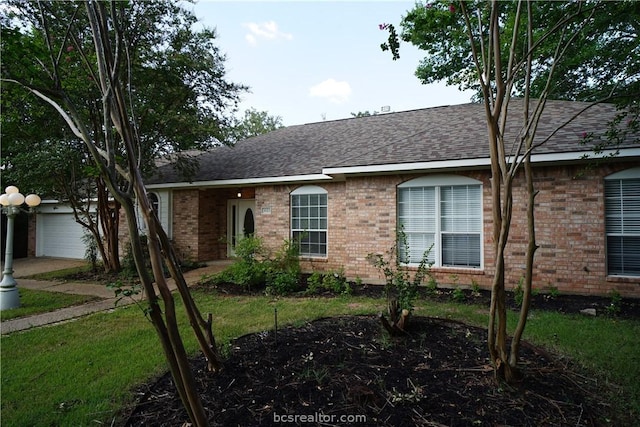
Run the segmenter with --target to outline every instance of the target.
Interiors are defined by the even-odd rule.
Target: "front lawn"
[[[47,425],[67,425],[82,426],[108,424],[118,419],[119,411],[135,399],[133,390],[166,370],[164,360],[153,328],[136,306],[127,306],[110,313],[100,313],[72,322],[51,327],[35,329],[2,337],[2,426]],[[640,321],[599,317],[595,318],[538,311],[533,311],[524,338],[559,352],[585,366],[594,375],[599,375],[606,391],[608,381],[618,384],[617,395],[611,395],[610,402],[621,405],[619,410],[640,415],[640,364],[638,358],[640,343]],[[214,317],[214,332],[219,343],[225,345],[231,339],[247,333],[273,329],[274,309],[278,308],[278,324],[300,324],[312,319],[343,314],[375,314],[385,307],[383,299],[359,297],[317,298],[271,298],[263,296],[220,296],[194,290],[194,295],[203,313],[212,312]],[[486,307],[418,300],[415,314],[460,320],[484,327],[487,317]],[[183,317],[183,332],[189,351],[196,353],[196,344]]]

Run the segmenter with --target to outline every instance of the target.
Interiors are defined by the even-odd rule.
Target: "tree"
[[[270,116],[267,111],[258,111],[254,108],[246,109],[242,119],[236,119],[229,129],[227,139],[231,142],[236,142],[255,136],[267,133],[283,127],[282,118],[279,116]]]
[[[214,43],[216,32],[208,29],[193,31],[194,15],[173,0],[152,2],[133,2],[127,5],[129,42],[126,52],[131,65],[125,80],[136,90],[130,100],[141,143],[140,166],[145,175],[153,170],[157,159],[190,149],[205,149],[224,141],[239,95],[246,87],[225,81],[224,57]],[[82,142],[70,134],[64,122],[26,98],[25,93],[10,85],[2,85],[3,124],[2,131],[6,177],[27,187],[37,186],[40,193],[66,201],[74,208],[76,220],[95,236],[106,270],[119,270],[118,227],[119,207],[91,165],[90,157]],[[46,68],[48,54],[42,39],[42,22],[37,4],[17,1],[2,12],[2,77],[44,86],[50,81],[50,73]],[[100,95],[93,83],[95,78],[82,67],[84,51],[90,47],[91,40],[87,36],[88,22],[82,14],[77,14],[74,28],[63,38],[67,29],[53,22],[49,23],[51,37],[57,38],[59,50],[56,54],[57,66],[64,75],[65,90],[74,103],[84,106],[78,113],[84,114],[97,143],[101,137]],[[72,16],[76,7],[68,2],[40,3],[50,16]],[[185,175],[191,172],[194,165],[185,157],[177,157]],[[24,122],[27,115],[32,126],[25,130]],[[92,213],[94,205],[97,209],[98,216]],[[121,188],[129,184],[121,180]]]
[[[39,25],[27,29],[34,35],[30,40],[33,55],[44,54],[29,71],[40,79],[26,79],[18,70],[12,79],[3,73],[3,84],[15,84],[37,97],[58,113],[77,140],[81,141],[89,154],[90,165],[125,213],[133,257],[148,305],[144,313],[155,327],[179,395],[193,424],[199,426],[207,425],[207,417],[195,389],[195,381],[179,331],[174,297],[170,291],[162,268],[166,266],[177,287],[194,333],[212,371],[221,368],[211,324],[211,316],[206,320],[201,316],[179,268],[176,254],[149,201],[143,181],[143,157],[159,151],[140,130],[141,116],[137,109],[140,94],[132,79],[134,67],[148,64],[157,54],[153,52],[139,64],[131,54],[139,41],[135,35],[145,37],[148,33],[132,31],[136,15],[136,3],[88,0],[82,3],[37,3],[32,10],[39,19]],[[136,203],[146,225],[149,254],[145,260],[139,233]],[[64,52],[77,52],[78,73],[68,73]],[[148,31],[160,31],[163,26],[151,22]],[[84,86],[74,81],[74,76],[89,76],[84,81]],[[205,84],[196,78],[191,84]],[[222,107],[219,103],[206,108]],[[168,16],[165,25],[175,17]],[[97,120],[93,120],[92,112],[96,113]],[[151,273],[145,267],[151,265]]]
[[[350,112],[351,116],[354,118],[366,117],[379,114],[378,112],[374,110],[372,114],[369,110],[364,110],[366,111],[359,111],[356,113]]]
[[[634,97],[629,95],[629,88],[638,88],[638,57],[632,53],[638,46],[637,8],[628,4],[615,6],[622,23],[610,23],[600,15],[608,15],[608,4],[598,2],[576,3],[513,1],[461,2],[438,2],[417,6],[402,19],[402,40],[408,41],[427,52],[416,73],[424,83],[446,79],[447,83],[476,89],[486,114],[491,162],[491,183],[493,238],[495,260],[488,332],[489,353],[498,379],[514,382],[521,378],[518,363],[520,343],[526,324],[530,303],[534,261],[536,249],[534,171],[530,162],[531,153],[546,141],[535,141],[536,130],[547,99],[563,94],[568,100],[584,96],[595,101],[610,100],[617,96],[628,104]],[[513,185],[519,171],[524,171],[526,193],[527,239],[523,300],[517,325],[509,347],[508,343],[505,286],[506,257],[505,251],[509,238],[513,207]],[[390,50],[394,59],[399,58],[399,38],[393,25],[384,24],[380,27],[389,31],[389,40],[381,46],[383,50]],[[605,67],[614,59],[611,55],[618,57],[632,56],[612,83],[613,73]],[[520,120],[521,131],[517,141],[505,141],[506,122]],[[524,109],[521,120],[508,113],[510,100],[516,96],[523,97]],[[621,32],[628,38],[620,49],[613,47],[611,53],[602,47],[610,45]],[[588,72],[584,78],[574,80],[571,85],[563,86],[574,72]],[[590,59],[593,70],[582,67],[586,57]],[[635,9],[626,16],[621,10]]]

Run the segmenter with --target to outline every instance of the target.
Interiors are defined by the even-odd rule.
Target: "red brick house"
[[[432,244],[433,271],[439,284],[478,285],[485,287],[491,283],[493,258],[489,156],[483,105],[465,104],[286,127],[239,143],[234,147],[220,147],[196,157],[200,170],[187,182],[170,164],[161,168],[159,174],[146,182],[157,201],[162,221],[181,252],[199,261],[232,258],[234,243],[246,232],[254,232],[268,247],[279,248],[285,239],[302,235],[301,253],[305,270],[344,270],[346,277],[379,282],[378,271],[365,260],[368,253],[383,253],[393,246],[397,227],[401,225],[407,236],[412,261],[419,260],[421,253]],[[604,294],[615,288],[621,295],[640,297],[640,142],[637,136],[618,146],[614,156],[596,163],[594,159],[611,153],[592,154],[590,146],[579,143],[586,135],[601,135],[616,112],[610,104],[591,107],[557,132],[558,128],[588,104],[549,100],[535,140],[550,139],[533,152],[537,190],[537,250],[534,287],[542,290],[553,286],[563,293]],[[514,219],[508,251],[508,282],[513,287],[523,274],[526,239],[523,179],[516,181]],[[522,101],[512,101],[510,116],[518,119]],[[518,122],[507,130],[507,141],[517,138]]]

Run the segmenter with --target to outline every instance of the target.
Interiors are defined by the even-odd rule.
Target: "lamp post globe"
[[[34,194],[30,194],[26,197],[20,193],[18,188],[14,186],[7,186],[4,194],[0,195],[0,203],[2,206],[2,211],[7,215],[7,225],[5,255],[3,274],[0,284],[0,310],[16,308],[20,306],[20,299],[16,281],[13,276],[13,256],[14,224],[16,215],[20,213],[22,204],[26,202],[29,207],[33,208],[39,205],[41,201],[40,197]]]

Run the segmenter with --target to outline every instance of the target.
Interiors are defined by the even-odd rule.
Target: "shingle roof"
[[[324,168],[332,168],[488,158],[487,128],[483,104],[462,104],[308,124],[287,127],[237,143],[234,147],[218,147],[197,157],[199,169],[191,181],[237,180],[322,174]],[[601,104],[589,108],[555,134],[550,140],[536,150],[535,154],[559,153],[585,151],[590,148],[579,144],[584,133],[602,134],[606,130],[607,124],[616,114],[615,106]],[[548,101],[538,127],[536,142],[548,137],[569,119],[587,107],[588,103],[565,101]],[[512,99],[509,112],[513,125],[506,130],[506,141],[514,141],[518,134],[524,102]],[[185,181],[177,171],[168,165],[160,168],[158,174],[147,182],[148,184],[175,183]],[[637,140],[631,144],[635,147],[640,146]]]

